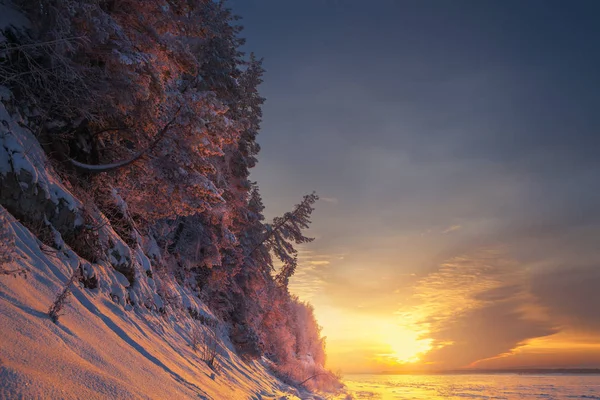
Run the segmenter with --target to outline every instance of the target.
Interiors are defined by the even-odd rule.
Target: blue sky
[[[302,266],[294,282],[296,292],[314,303],[331,343],[334,363],[343,364],[343,318],[378,316],[403,326],[412,311],[411,327],[441,346],[420,359],[446,366],[462,366],[508,352],[517,353],[547,337],[591,342],[600,337],[600,296],[591,288],[600,286],[598,239],[600,232],[600,157],[600,51],[600,3],[593,1],[471,1],[237,0],[229,2],[236,13],[242,15],[247,48],[265,58],[264,119],[259,140],[262,150],[252,178],[257,180],[271,216],[290,209],[305,193],[315,190],[325,199],[317,205],[312,232],[318,240],[303,250]],[[423,295],[432,291],[432,281],[443,276],[447,287],[464,280],[463,269],[476,272],[465,295],[473,307],[454,317],[431,319],[445,313]],[[562,352],[551,360],[557,365],[600,365],[600,351],[584,357]],[[474,349],[474,337],[488,336],[499,319],[504,323],[498,334],[462,359],[459,365],[447,361],[465,354],[463,343]],[[365,347],[362,361],[375,369],[379,366]],[[514,364],[536,364],[531,358],[514,356]],[[331,323],[332,314],[341,316]]]

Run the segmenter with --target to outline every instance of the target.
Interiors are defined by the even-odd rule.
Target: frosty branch
[[[70,158],[69,159],[72,165],[82,170],[94,173],[99,173],[112,171],[130,165],[138,160],[143,156],[154,149],[164,137],[173,123],[174,123],[182,107],[179,107],[172,119],[166,124],[156,136],[150,145],[137,153],[129,159],[120,161],[115,163],[98,165],[94,165],[82,163]]]

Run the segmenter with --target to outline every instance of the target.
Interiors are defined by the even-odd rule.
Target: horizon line
[[[590,368],[578,368],[574,367],[564,368],[528,368],[512,368],[490,369],[457,369],[435,370],[426,371],[422,370],[387,371],[371,372],[342,372],[343,375],[435,375],[468,374],[496,374],[509,373],[532,374],[600,374],[600,367]]]

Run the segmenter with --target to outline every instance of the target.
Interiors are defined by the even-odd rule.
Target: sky
[[[306,194],[314,190],[320,195],[310,232],[317,239],[300,250],[300,266],[291,284],[292,291],[312,303],[327,340],[328,367],[345,373],[466,368],[559,367],[600,367],[600,143],[600,3],[593,1],[482,1],[232,0],[228,3],[241,17],[248,48],[265,59],[263,124],[259,139],[262,150],[251,178],[258,181],[270,217],[288,211]]]

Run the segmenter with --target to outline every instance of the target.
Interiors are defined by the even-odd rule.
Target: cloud
[[[328,203],[335,204],[335,205],[339,204],[339,200],[337,198],[333,197],[320,197],[320,200],[322,200]]]
[[[564,266],[537,273],[532,281],[532,292],[549,311],[551,318],[567,328],[582,331],[593,332],[600,337],[600,266],[594,263],[593,265],[570,267]]]
[[[520,311],[518,302],[510,301],[488,303],[482,307],[473,309],[438,326],[431,336],[440,347],[424,355],[423,362],[430,363],[437,368],[458,368],[470,366],[481,360],[497,356],[508,352],[524,344],[530,339],[550,335],[557,331],[549,322],[529,319]]]
[[[320,266],[329,265],[330,263],[330,261],[323,260],[321,261],[311,261],[307,262],[308,265],[317,267]]]
[[[443,230],[442,233],[445,234],[460,230],[463,227],[460,225],[453,225]]]
[[[290,281],[290,289],[293,293],[297,295],[303,300],[310,300],[321,291],[325,283],[321,278],[312,274],[307,273],[306,271],[301,270],[297,271]]]
[[[432,350],[422,357],[422,362],[435,369],[465,367],[484,359],[508,352],[520,346],[530,339],[546,336],[558,331],[529,290],[530,278],[527,272],[517,263],[506,256],[502,251],[486,249],[460,257],[451,258],[437,270],[422,278],[414,287],[413,306],[398,312],[402,315],[420,317],[414,324],[428,333],[424,336],[432,340]]]
[[[321,293],[329,280],[330,271],[332,264],[339,260],[343,259],[343,254],[321,254],[315,251],[306,249],[306,246],[300,246],[298,250],[299,261],[294,275],[290,281],[290,289],[296,294],[304,300],[309,300],[314,298],[317,294]]]

